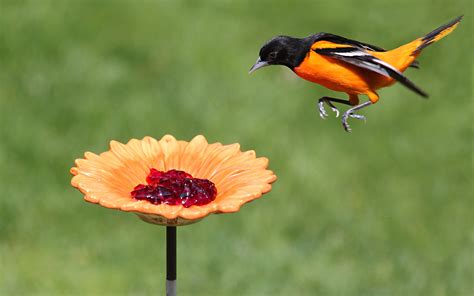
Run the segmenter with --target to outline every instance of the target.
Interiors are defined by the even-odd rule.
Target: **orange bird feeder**
[[[176,140],[172,135],[166,135],[159,140],[147,136],[141,140],[133,139],[124,144],[111,140],[109,150],[98,155],[87,151],[83,159],[76,159],[75,166],[70,171],[74,176],[70,183],[82,192],[86,201],[99,204],[104,207],[134,213],[145,222],[167,226],[166,253],[167,262],[166,289],[167,295],[176,295],[176,227],[194,223],[213,213],[230,213],[239,211],[242,205],[258,198],[271,190],[271,185],[276,179],[275,173],[267,169],[269,159],[262,157],[257,158],[254,150],[241,152],[239,144],[223,145],[219,143],[209,144],[203,135],[196,136],[189,142]]]

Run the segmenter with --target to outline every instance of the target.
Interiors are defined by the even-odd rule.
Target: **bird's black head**
[[[306,38],[295,38],[287,36],[277,36],[268,41],[260,50],[259,57],[250,70],[251,73],[262,67],[270,65],[283,65],[292,69],[298,66],[304,59],[311,46],[311,42]]]

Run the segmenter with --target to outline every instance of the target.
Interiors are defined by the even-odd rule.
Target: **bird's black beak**
[[[259,69],[260,68],[264,67],[269,65],[269,63],[265,61],[262,61],[260,57],[259,57],[253,66],[250,68],[249,73],[250,74]]]

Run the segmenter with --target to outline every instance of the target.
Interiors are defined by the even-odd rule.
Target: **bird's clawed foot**
[[[320,116],[323,119],[327,119],[325,118],[329,116],[328,115],[324,107],[324,103],[328,104],[332,111],[336,113],[336,118],[339,117],[339,110],[325,97],[318,99],[318,105]]]
[[[351,101],[348,101],[335,98],[327,97],[323,97],[318,100],[318,106],[321,118],[324,119],[328,116],[324,107],[324,103],[328,104],[332,111],[336,113],[337,118],[340,114],[339,110],[332,103],[338,103],[347,105],[351,105]],[[372,101],[368,101],[366,102],[352,107],[345,112],[342,116],[342,123],[344,128],[346,132],[351,132],[351,129],[347,121],[349,117],[356,119],[367,121],[366,120],[365,116],[354,113],[358,110],[366,107],[372,104]],[[356,101],[358,102],[357,96]]]
[[[366,121],[366,120],[365,116],[353,113],[353,111],[351,110],[349,110],[343,114],[342,119],[342,124],[346,132],[351,132],[352,130],[347,122],[349,116],[350,117],[356,119],[362,120]]]

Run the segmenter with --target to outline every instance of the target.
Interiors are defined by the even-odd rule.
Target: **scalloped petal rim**
[[[271,171],[266,169],[268,165],[268,159],[263,157],[257,158],[254,150],[242,152],[239,144],[223,145],[219,143],[208,144],[204,136],[198,135],[189,142],[179,141],[170,135],[165,135],[159,141],[151,137],[146,137],[141,140],[131,139],[126,145],[116,141],[111,141],[109,150],[98,155],[90,152],[86,152],[83,159],[76,159],[75,166],[69,171],[74,175],[70,184],[82,192],[86,201],[99,204],[107,208],[116,209],[129,212],[134,212],[143,220],[149,223],[172,226],[178,226],[194,223],[212,213],[226,213],[237,212],[242,205],[258,198],[271,190],[271,185],[276,179],[276,175]],[[182,170],[190,174],[194,177],[208,179],[216,185],[217,191],[216,199],[207,205],[186,207],[180,206],[172,206],[164,204],[155,205],[146,201],[139,201],[132,198],[130,193],[137,184],[144,183],[150,168],[167,171],[173,169]]]

